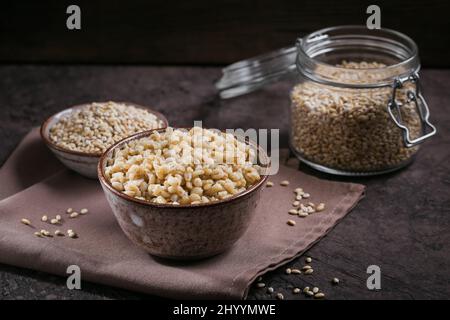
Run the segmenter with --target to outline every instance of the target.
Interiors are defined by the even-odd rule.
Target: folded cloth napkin
[[[40,138],[39,130],[36,128],[29,132],[3,165],[0,170],[0,200],[16,193],[36,183],[65,168],[61,162],[50,152]]]
[[[258,276],[295,258],[328,233],[356,204],[362,197],[364,189],[362,185],[321,180],[285,166],[281,166],[279,173],[268,180],[274,182],[274,187],[265,189],[255,215],[248,230],[238,242],[227,252],[208,259],[188,262],[169,261],[153,257],[129,241],[118,225],[106,201],[98,181],[87,179],[56,164],[44,148],[29,147],[40,144],[38,135],[33,131],[21,143],[18,148],[0,171],[1,183],[0,194],[10,196],[0,201],[0,262],[66,276],[66,270],[69,265],[80,266],[82,280],[100,283],[172,298],[241,299],[246,297],[249,286]],[[301,187],[311,195],[310,201],[327,203],[323,212],[313,214],[306,218],[293,217],[286,212],[291,209],[295,187]],[[72,228],[79,236],[76,240],[68,237],[38,238],[33,233],[42,229],[65,231]],[[28,162],[23,159],[29,159],[29,166],[40,165],[34,169],[51,176],[36,184],[36,175],[27,176],[15,162]],[[50,217],[60,214],[64,219],[61,227],[39,221],[44,213]],[[68,207],[78,210],[88,208],[90,212],[71,220],[65,212]],[[19,221],[23,218],[30,219],[32,226],[24,225]],[[290,185],[286,187],[280,186],[281,180],[290,180]],[[286,224],[288,219],[295,219],[296,225],[291,227]],[[11,195],[20,186],[29,187],[18,193]],[[14,181],[15,189],[4,187]]]

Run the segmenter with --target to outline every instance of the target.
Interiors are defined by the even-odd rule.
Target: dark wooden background
[[[409,0],[386,1],[324,0],[280,0],[276,1],[262,0],[201,0],[197,1],[149,0],[112,1],[108,0],[77,0],[39,1],[7,0],[0,3],[0,62],[5,63],[61,63],[128,63],[163,64],[225,64],[294,43],[295,38],[317,29],[334,25],[351,24],[365,24],[367,5],[379,4],[382,14],[382,26],[402,31],[415,39],[419,46],[423,65],[427,67],[450,67],[450,17],[450,2],[442,0],[413,1]],[[71,4],[80,5],[82,13],[82,31],[69,31],[66,27],[66,7]]]

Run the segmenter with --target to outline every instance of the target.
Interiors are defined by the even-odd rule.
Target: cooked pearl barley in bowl
[[[102,153],[112,145],[121,140],[136,133],[152,129],[168,127],[167,119],[161,114],[139,105],[126,102],[106,102],[104,103],[92,103],[75,106],[64,110],[48,118],[41,126],[41,137],[48,147],[65,166],[89,178],[97,179],[97,165]]]
[[[239,140],[233,135],[214,130],[197,127],[190,129],[175,129],[170,127],[136,134],[116,144],[103,154],[98,165],[98,175],[108,202],[122,230],[133,242],[155,256],[174,259],[199,259],[215,255],[229,249],[242,235],[247,229],[260,198],[261,192],[266,181],[269,159],[264,150],[252,142]],[[228,157],[229,150],[233,150],[232,156]]]

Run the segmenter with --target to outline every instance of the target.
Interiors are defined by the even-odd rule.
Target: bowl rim
[[[160,128],[145,131],[138,133],[123,139],[113,145],[104,152],[100,158],[97,167],[98,178],[101,184],[105,186],[110,191],[121,198],[144,206],[157,208],[174,209],[182,209],[202,207],[203,208],[216,206],[235,201],[236,200],[256,191],[262,187],[267,180],[269,175],[265,174],[261,175],[261,179],[247,189],[228,198],[207,203],[191,204],[184,205],[180,204],[179,205],[155,203],[144,200],[134,198],[114,189],[107,179],[103,171],[103,163],[105,162],[106,158],[113,150],[130,141],[139,139],[149,135],[154,131],[162,131],[168,128]],[[268,163],[265,167],[266,171],[270,166],[270,159],[265,150],[253,141],[245,141],[245,143],[255,148],[259,154],[261,154],[264,159],[268,161]],[[172,128],[175,129],[182,129],[189,130],[192,128]]]
[[[132,102],[120,101],[105,101],[103,102],[92,102],[80,104],[75,105],[64,109],[52,115],[45,120],[42,124],[40,128],[40,134],[41,138],[45,143],[49,147],[58,150],[58,151],[74,155],[88,157],[95,157],[99,158],[104,152],[97,153],[77,151],[68,149],[60,146],[55,143],[51,141],[47,134],[45,133],[52,120],[59,115],[72,109],[73,111],[81,109],[94,103],[99,103],[101,104],[111,102],[118,104],[123,104],[146,110],[150,113],[155,115],[159,120],[163,121],[163,127],[157,129],[163,129],[167,128],[169,124],[167,118],[163,114],[148,107],[138,104]]]

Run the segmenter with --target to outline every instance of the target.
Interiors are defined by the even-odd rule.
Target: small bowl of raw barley
[[[122,141],[112,147],[102,155],[98,167],[99,179],[107,199],[120,226],[126,235],[135,243],[153,255],[165,258],[178,259],[200,259],[218,254],[230,248],[242,235],[247,229],[260,198],[261,192],[267,179],[269,160],[264,150],[252,142],[237,138],[232,134],[213,129],[203,129],[199,127],[188,129],[176,129],[170,128],[154,130],[137,134]]]
[[[168,126],[167,119],[161,114],[142,106],[133,103],[123,102],[109,102],[99,103],[95,102],[76,106],[66,109],[48,118],[41,127],[41,137],[49,148],[64,165],[80,174],[89,178],[97,178],[97,164],[103,152],[117,142],[136,133],[153,129],[164,128]]]

